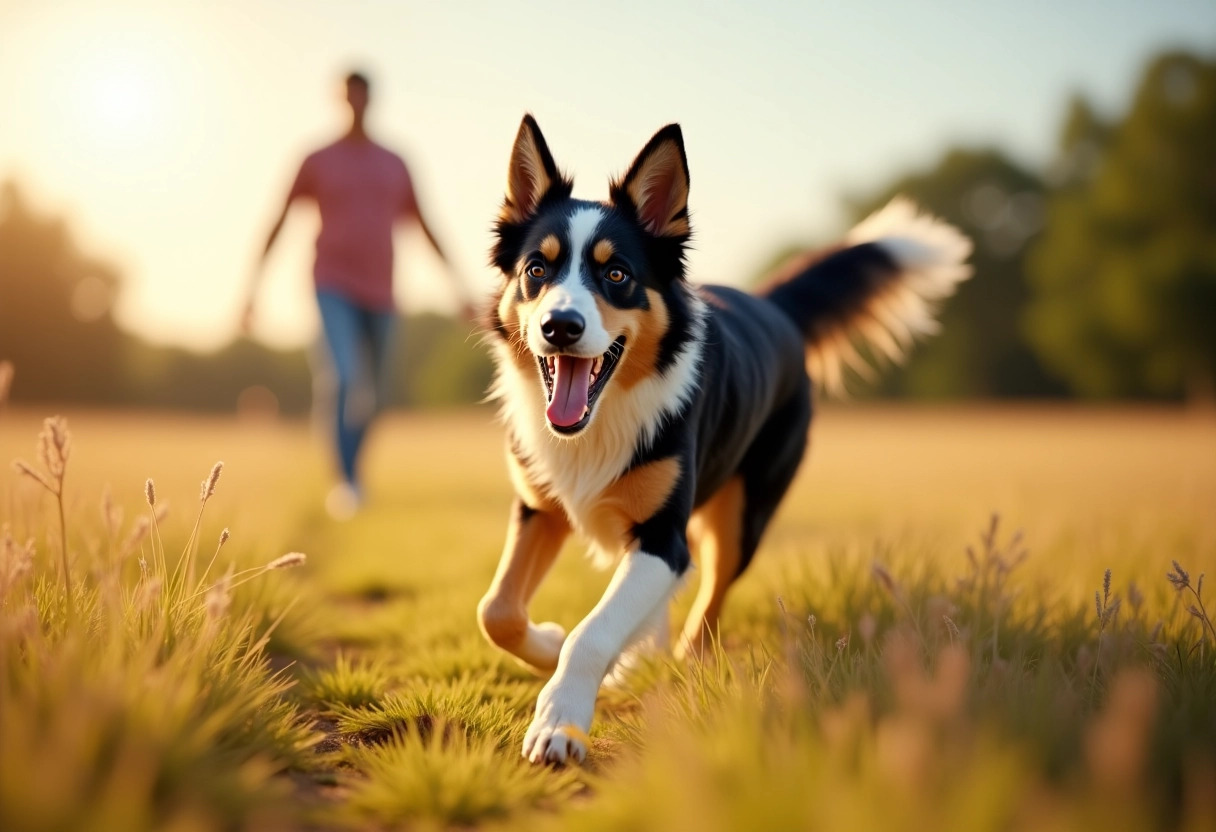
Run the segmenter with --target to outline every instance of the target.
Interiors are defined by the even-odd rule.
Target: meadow
[[[754,563],[727,601],[721,640],[704,663],[684,666],[659,655],[599,699],[590,760],[581,768],[531,767],[518,754],[542,682],[481,639],[474,610],[494,571],[510,504],[500,434],[487,408],[391,416],[371,439],[367,508],[350,523],[332,522],[321,508],[330,470],[321,442],[304,423],[105,412],[68,412],[66,428],[29,409],[0,410],[0,461],[22,459],[30,470],[0,472],[0,828],[17,830],[408,829],[1154,829],[1216,829],[1216,600],[1201,575],[1216,571],[1216,423],[1211,414],[1168,409],[832,405],[817,416],[809,458]],[[608,582],[571,543],[535,599],[533,617],[573,626]]]

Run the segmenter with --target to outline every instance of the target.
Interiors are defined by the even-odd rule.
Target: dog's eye
[[[616,284],[623,283],[629,279],[628,273],[619,268],[613,268],[608,271],[606,276],[609,281]]]
[[[541,279],[545,277],[547,272],[544,264],[538,261],[532,261],[527,266],[525,270],[527,275],[536,279]]]

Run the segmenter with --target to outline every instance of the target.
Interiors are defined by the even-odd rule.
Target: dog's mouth
[[[579,432],[589,423],[595,405],[624,352],[625,337],[617,338],[602,356],[592,358],[569,355],[537,356],[548,397],[546,416],[552,428],[559,433],[572,434]]]

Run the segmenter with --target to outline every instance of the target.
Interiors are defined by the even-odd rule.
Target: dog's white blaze
[[[592,206],[578,209],[570,218],[567,232],[571,252],[565,274],[559,276],[554,285],[546,290],[532,315],[528,327],[528,347],[536,354],[551,354],[555,349],[544,340],[540,325],[543,316],[552,311],[573,309],[581,315],[585,322],[585,330],[578,342],[564,352],[589,357],[598,357],[608,350],[613,339],[605,329],[592,293],[585,283],[584,252],[605,214],[602,208]]]
[[[647,378],[627,391],[614,387],[610,379],[587,427],[572,437],[559,437],[547,428],[545,395],[536,370],[521,370],[512,359],[509,345],[495,341],[498,372],[491,397],[500,399],[500,415],[519,444],[535,482],[549,484],[549,495],[561,503],[575,526],[587,536],[588,526],[584,521],[602,492],[624,472],[637,448],[651,444],[665,419],[682,409],[698,386],[705,313],[704,302],[692,295],[691,302],[694,317],[688,343],[681,348],[671,366],[664,373]],[[620,540],[591,540],[597,565],[608,566],[622,554]]]
[[[570,634],[563,645],[555,674],[545,686],[538,698],[535,716],[525,737],[523,755],[535,763],[546,759],[564,761],[569,753],[582,760],[587,749],[581,738],[590,727],[597,693],[607,671],[626,648],[635,640],[645,635],[658,609],[665,607],[678,582],[675,572],[659,557],[636,550],[625,555],[600,601]],[[563,732],[563,726],[574,726],[578,732]]]

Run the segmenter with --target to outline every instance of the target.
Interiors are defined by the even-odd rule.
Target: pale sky
[[[373,76],[372,133],[409,162],[428,218],[468,282],[486,292],[496,278],[485,265],[490,223],[501,199],[511,141],[524,111],[534,112],[560,165],[575,176],[575,195],[602,199],[609,174],[620,173],[653,132],[671,120],[682,123],[690,162],[695,243],[690,274],[700,282],[743,280],[777,247],[791,240],[821,240],[841,229],[840,197],[874,188],[892,175],[933,162],[951,142],[997,145],[1029,164],[1050,158],[1068,93],[1079,89],[1107,113],[1122,112],[1145,60],[1166,46],[1216,52],[1216,4],[1208,0],[1118,0],[918,3],[883,0],[839,2],[487,2],[326,2],[322,0],[95,0],[0,0],[0,180],[16,177],[43,210],[67,213],[88,252],[113,262],[127,277],[117,314],[124,325],[155,341],[207,348],[231,338],[247,272],[304,154],[336,137],[344,125],[337,80],[352,66]],[[293,212],[275,253],[262,294],[260,336],[278,345],[300,344],[316,331],[310,279],[315,216],[306,208]],[[408,309],[451,308],[442,274],[416,234],[398,238],[397,296]]]

